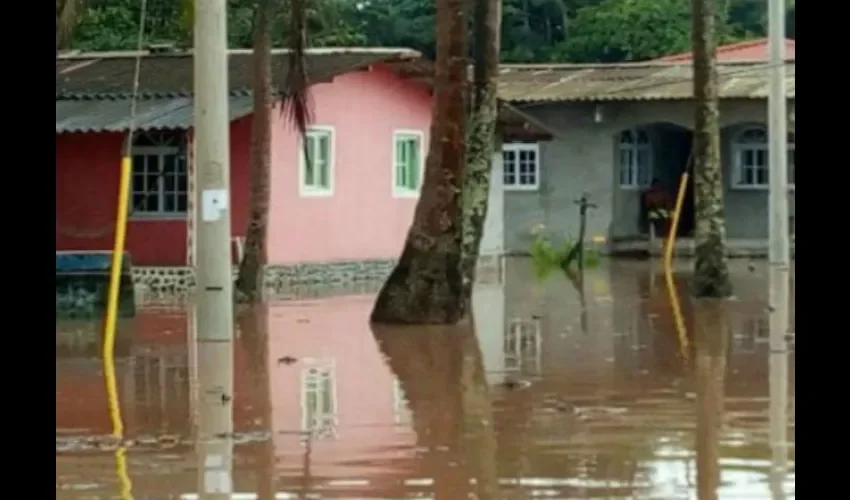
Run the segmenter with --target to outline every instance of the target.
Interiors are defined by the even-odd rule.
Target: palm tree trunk
[[[696,228],[695,294],[699,297],[725,297],[731,295],[732,291],[726,258],[726,244],[723,191],[720,156],[717,82],[715,16],[716,0],[692,0],[692,32],[694,95],[696,102],[694,149]]]
[[[475,0],[473,26],[474,66],[473,97],[468,131],[467,152],[467,165],[464,171],[463,194],[463,207],[462,270],[464,282],[464,301],[470,302],[475,276],[476,266],[487,213],[492,159],[495,149],[498,102],[496,88],[499,69],[501,15],[501,2],[497,0]]]
[[[240,263],[236,288],[249,300],[254,301],[262,299],[262,274],[264,269],[270,192],[271,144],[271,113],[272,107],[271,90],[271,45],[270,22],[273,16],[271,0],[258,0],[253,37],[253,109],[250,160],[250,201],[249,218],[244,255]]]
[[[437,4],[437,42],[435,80],[435,102],[430,144],[422,190],[399,262],[380,291],[370,319],[375,323],[448,324],[457,322],[465,313],[461,268],[461,193],[465,162],[465,131],[466,127],[465,96],[467,75],[464,0],[439,0]]]

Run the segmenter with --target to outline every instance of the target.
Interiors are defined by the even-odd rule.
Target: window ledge
[[[140,214],[133,214],[128,217],[128,220],[135,222],[141,221],[142,222],[175,221],[182,221],[187,219],[187,214],[185,213],[178,214],[160,213],[144,213]]]
[[[537,185],[530,186],[518,185],[504,185],[503,187],[505,191],[524,192],[535,192],[539,190],[539,186]]]
[[[328,198],[333,196],[334,194],[332,190],[318,190],[304,189],[302,188],[299,192],[300,197],[305,198]]]
[[[409,190],[395,189],[392,194],[393,198],[400,199],[415,199],[420,197],[420,191],[416,190]]]

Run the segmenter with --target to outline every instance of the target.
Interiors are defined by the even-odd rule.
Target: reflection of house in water
[[[514,354],[514,350],[506,350],[508,340],[506,326],[506,308],[505,281],[502,275],[501,256],[495,259],[498,272],[483,272],[479,269],[479,281],[475,284],[472,297],[472,306],[475,317],[475,328],[482,356],[487,381],[491,384],[498,383],[503,380],[506,371],[510,371],[508,365],[510,356]]]
[[[620,371],[634,373],[641,369],[658,378],[685,376],[681,344],[663,272],[660,265],[653,266],[644,262],[616,262],[611,264],[613,297],[616,311],[615,319],[617,331],[624,333],[618,339],[616,362]],[[763,272],[747,268],[743,262],[730,260],[735,299],[725,302],[726,325],[730,336],[728,365],[730,373],[727,386],[731,396],[763,396],[767,394],[769,338],[768,306],[767,302],[768,284]],[[674,280],[688,339],[688,351],[692,356],[695,325],[694,302],[690,295],[691,261],[679,263]],[[793,322],[794,312],[793,292],[789,315]]]
[[[522,372],[527,374],[542,373],[580,377],[589,380],[609,379],[611,375],[611,365],[608,361],[613,355],[613,346],[609,289],[610,281],[606,270],[589,269],[585,275],[584,300],[575,286],[557,271],[543,281],[534,277],[530,259],[516,258],[505,261],[506,301],[506,322],[504,347],[507,367],[522,357]]]
[[[119,334],[119,339],[128,338],[116,345],[116,367],[122,413],[128,435],[175,433],[187,433],[190,428],[191,406],[187,312],[181,307],[139,309],[135,317],[122,323],[122,328],[131,329],[132,336]],[[68,350],[66,341],[69,336],[61,333],[68,330],[70,323],[57,324],[57,428],[77,429],[98,434],[109,434],[112,430],[109,416],[100,350],[99,322],[86,326],[99,333],[87,336],[85,354],[72,358],[66,358],[63,353]],[[237,340],[234,354],[235,376],[234,418],[236,429],[241,430],[250,427],[259,415],[260,406],[253,401],[255,394],[252,389],[250,365],[243,340]]]
[[[374,300],[373,296],[348,296],[270,305],[268,321],[272,416],[272,424],[279,469],[287,475],[300,475],[305,465],[306,439],[309,434],[309,469],[312,477],[357,477],[376,472],[374,463],[392,463],[408,455],[397,449],[415,444],[415,435],[409,428],[397,425],[410,419],[404,413],[404,398],[372,335],[368,319]],[[298,360],[290,364],[276,361],[287,356]]]

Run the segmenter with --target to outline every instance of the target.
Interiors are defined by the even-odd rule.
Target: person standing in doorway
[[[658,178],[654,178],[649,188],[643,194],[643,204],[646,215],[649,222],[652,226],[657,237],[666,237],[669,231],[673,205],[671,196],[664,185]]]

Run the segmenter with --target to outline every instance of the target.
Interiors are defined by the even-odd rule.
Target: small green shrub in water
[[[576,243],[569,240],[560,245],[553,244],[551,240],[539,232],[533,235],[530,251],[535,277],[540,280],[547,278],[553,271],[562,269],[562,264],[573,249]],[[600,253],[595,249],[585,246],[583,254],[584,256],[584,268],[589,269],[597,267],[600,263]],[[576,257],[570,264],[571,267],[578,267],[578,258]]]

